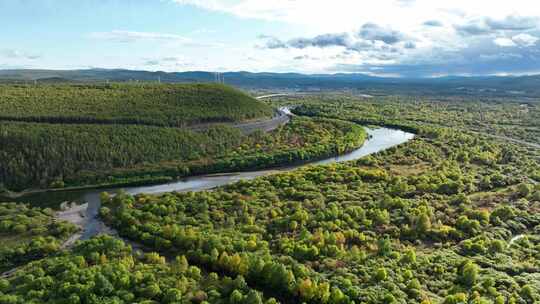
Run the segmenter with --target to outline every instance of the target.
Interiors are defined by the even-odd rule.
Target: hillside
[[[433,78],[401,78],[377,77],[359,73],[318,74],[276,73],[226,72],[222,74],[227,84],[248,89],[313,91],[357,90],[374,95],[407,94],[436,96],[443,95],[475,96],[484,97],[536,97],[540,95],[540,76],[536,75],[528,76],[501,76],[463,77],[457,76]],[[161,82],[174,83],[210,83],[215,81],[215,74],[211,72],[198,71],[180,72],[145,71],[116,69],[88,69],[86,70],[0,70],[0,82],[13,82],[22,83],[35,81],[39,83],[70,82],[104,82],[108,81],[125,82],[139,81],[148,82],[157,82],[159,78]]]
[[[31,188],[55,188],[89,186],[132,185],[161,183],[192,175],[263,168],[310,160],[345,152],[361,145],[366,137],[365,131],[357,125],[333,121],[296,118],[286,125],[267,133],[259,130],[248,135],[235,127],[221,124],[196,131],[191,129],[127,124],[120,125],[104,124],[73,124],[0,121],[0,193],[3,188],[18,191]]]
[[[230,87],[216,84],[152,84],[136,85],[122,84],[100,85],[62,85],[1,85],[0,90],[0,119],[33,122],[66,123],[137,124],[178,127],[200,123],[217,122],[237,122],[269,117],[273,114],[271,107],[254,99],[240,91]]]

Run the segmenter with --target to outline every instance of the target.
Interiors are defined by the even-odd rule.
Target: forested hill
[[[345,152],[361,145],[365,138],[364,130],[354,125],[300,118],[269,133],[257,128],[256,132],[244,134],[236,122],[255,121],[251,125],[270,120],[274,110],[270,105],[257,100],[238,90],[221,84],[156,84],[146,83],[128,84],[39,84],[0,84],[0,190],[22,191],[26,189],[148,184],[166,182],[190,175],[256,169],[306,161]]]
[[[97,84],[19,85],[0,85],[0,120],[58,123],[105,123],[136,124],[179,127],[201,123],[218,122],[237,122],[270,117],[273,111],[271,107],[231,87],[217,84]]]
[[[328,91],[348,89],[357,90],[373,95],[405,94],[438,96],[443,95],[475,96],[484,97],[535,97],[540,96],[540,75],[522,76],[447,77],[431,78],[400,78],[376,77],[359,73],[323,74],[271,73],[228,72],[221,74],[227,84],[248,89],[289,90],[312,91]],[[115,69],[57,70],[45,70],[21,69],[19,70],[0,70],[0,82],[21,83],[37,81],[39,83],[82,82],[99,82],[103,83],[107,81],[124,82],[140,81],[145,82],[155,82],[159,81],[170,83],[208,83],[215,82],[215,73],[201,71],[175,72],[150,71]]]

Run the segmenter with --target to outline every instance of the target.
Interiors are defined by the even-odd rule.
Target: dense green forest
[[[439,126],[445,126],[462,130],[475,131],[514,138],[540,144],[540,102],[522,102],[509,99],[494,99],[484,98],[472,99],[461,97],[443,97],[437,98],[406,96],[394,96],[380,97],[373,99],[364,99],[360,102],[354,102],[357,97],[340,94],[312,97],[306,97],[302,100],[296,96],[291,102],[295,105],[303,104],[306,106],[296,107],[296,113],[307,115],[320,115],[339,118],[347,117],[358,122],[368,123],[372,122],[379,123],[383,121],[389,124],[403,122]],[[350,114],[354,112],[354,118]],[[361,116],[356,115],[363,112]]]
[[[77,227],[69,223],[55,220],[53,216],[54,212],[49,209],[32,208],[24,204],[10,203],[0,203],[0,242],[2,245],[0,248],[0,272],[8,270],[12,268],[57,252],[61,248],[62,242],[77,230]]]
[[[168,194],[161,196],[140,195],[136,197],[120,195],[110,199],[101,213],[109,223],[118,228],[121,234],[165,253],[182,252],[194,263],[206,269],[244,276],[247,282],[265,292],[298,302],[323,303],[392,303],[396,302],[453,303],[534,303],[540,290],[538,250],[540,219],[535,211],[540,205],[540,168],[538,152],[454,129],[429,126],[397,119],[376,119],[377,113],[351,110],[332,113],[332,106],[338,109],[356,105],[337,101],[333,105],[327,100],[314,107],[325,111],[315,112],[312,107],[311,115],[324,112],[329,116],[389,125],[398,125],[418,133],[418,138],[400,147],[352,163],[313,167],[236,184],[211,192]],[[283,277],[276,283],[272,269],[282,269]],[[309,110],[298,108],[297,113]]]
[[[361,145],[367,136],[361,127],[343,121],[300,118],[294,119],[292,123],[268,134],[259,131],[247,135],[234,125],[225,123],[271,118],[273,112],[272,107],[230,87],[216,84],[144,84],[73,85],[0,85],[0,190],[17,191],[39,188],[43,189],[88,186],[134,185],[165,182],[191,175],[263,168],[310,160],[344,152]]]
[[[122,241],[103,236],[80,243],[72,249],[30,264],[0,281],[0,303],[339,303],[360,303],[527,304],[540,302],[540,151],[534,147],[467,131],[471,102],[451,101],[445,108],[407,98],[373,100],[332,96],[303,100],[295,112],[312,118],[299,118],[273,135],[258,134],[226,155],[247,151],[245,155],[272,151],[283,142],[296,143],[315,130],[312,140],[332,137],[328,124],[340,130],[342,136],[357,128],[351,122],[399,127],[417,134],[416,138],[397,147],[352,162],[319,166],[307,166],[297,170],[239,182],[210,191],[131,196],[123,192],[102,195],[101,218],[124,238],[139,244],[147,254],[134,253]],[[497,109],[479,130],[498,127],[507,115],[503,105],[487,103],[481,106]],[[534,124],[528,115],[513,118],[513,123]],[[287,127],[296,128],[294,122],[305,127],[288,134]],[[257,136],[268,139],[263,146]],[[422,108],[423,115],[413,112]]]
[[[20,190],[36,186],[43,188],[90,185],[132,184],[170,181],[187,175],[262,168],[310,160],[341,153],[362,145],[366,137],[365,130],[354,124],[335,120],[321,119],[295,118],[292,122],[270,133],[257,132],[244,136],[238,129],[227,126],[218,126],[196,132],[185,129],[126,125],[49,124],[41,123],[0,122],[0,183],[9,189]]]
[[[349,164],[310,167],[293,172],[235,184],[214,192],[167,194],[159,197],[143,195],[135,197],[120,195],[110,199],[101,214],[125,236],[166,253],[184,253],[190,261],[206,269],[244,276],[247,282],[269,293],[278,291],[280,296],[297,302],[322,303],[392,303],[396,302],[473,303],[532,303],[537,299],[540,285],[538,251],[540,218],[535,210],[540,204],[540,188],[534,185],[539,171],[538,161],[528,156],[528,152],[518,147],[494,143],[468,135],[440,129],[418,129],[423,136],[399,148]],[[282,269],[283,276],[277,284],[272,269]],[[524,237],[511,242],[512,237],[524,234]]]
[[[149,84],[70,85],[0,85],[0,120],[12,120],[32,122],[65,123],[138,124],[178,127],[199,123],[216,122],[236,122],[272,116],[273,112],[269,106],[231,87],[217,84]]]
[[[274,298],[267,299],[259,292],[249,287],[241,276],[233,277],[221,276],[217,273],[206,273],[196,266],[189,264],[185,257],[180,255],[169,261],[155,252],[142,255],[134,255],[131,248],[119,240],[104,236],[81,243],[68,253],[44,259],[28,265],[23,272],[18,272],[8,280],[0,278],[0,303],[67,303],[71,304],[86,303],[139,303],[143,304],[164,303],[221,303],[225,304],[260,303],[278,303]]]

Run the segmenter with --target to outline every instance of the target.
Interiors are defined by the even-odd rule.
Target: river
[[[414,134],[395,129],[383,128],[370,129],[366,127],[369,137],[363,146],[348,153],[338,156],[305,164],[274,169],[245,172],[218,174],[191,177],[175,182],[157,185],[133,187],[122,187],[116,188],[83,190],[36,193],[21,197],[11,201],[27,202],[34,206],[57,208],[62,202],[69,201],[81,203],[88,203],[88,207],[86,213],[87,223],[81,239],[86,239],[95,235],[104,228],[102,222],[98,220],[97,216],[100,205],[99,194],[104,191],[112,193],[116,192],[121,189],[133,195],[141,193],[153,193],[153,194],[177,191],[181,192],[190,191],[202,191],[229,184],[242,180],[248,180],[267,175],[282,172],[291,171],[303,166],[312,165],[320,165],[355,160],[368,155],[388,149],[411,140],[414,136]]]

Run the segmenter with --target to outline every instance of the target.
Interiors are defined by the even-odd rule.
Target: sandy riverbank
[[[69,203],[63,203],[61,211],[56,212],[55,217],[56,219],[66,221],[71,223],[79,227],[79,231],[74,234],[69,238],[62,244],[62,248],[67,248],[71,246],[78,240],[82,237],[85,228],[88,222],[87,213],[87,209],[88,205],[87,203],[80,205],[73,203],[69,206]]]

